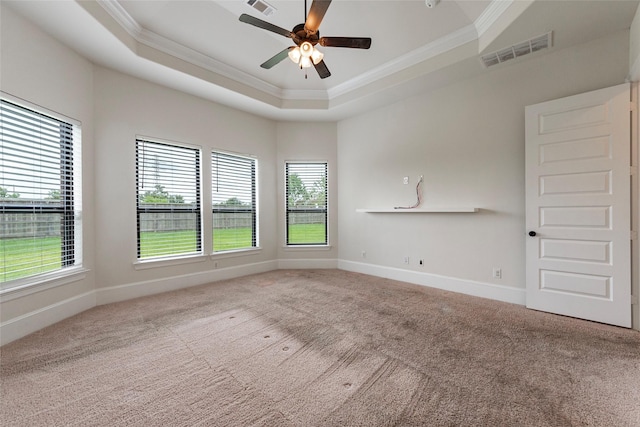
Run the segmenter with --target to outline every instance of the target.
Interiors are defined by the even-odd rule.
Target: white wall
[[[96,203],[97,273],[98,303],[106,302],[183,286],[206,282],[226,277],[231,268],[236,274],[251,273],[258,269],[272,269],[275,265],[277,235],[274,225],[277,221],[276,202],[276,126],[275,122],[215,104],[205,100],[100,67],[95,68],[95,116],[96,163],[94,171],[96,178]],[[135,268],[136,255],[135,170],[135,145],[137,135],[199,146],[203,153],[203,190],[210,189],[210,153],[212,149],[256,156],[258,161],[260,250],[239,256],[211,257],[198,258],[196,262],[150,268]],[[202,191],[204,233],[211,229],[211,193]],[[204,252],[211,253],[210,241]]]
[[[91,292],[94,287],[95,252],[93,178],[91,167],[94,156],[93,125],[93,89],[92,64],[65,46],[56,41],[0,3],[0,47],[0,90],[9,94],[81,122],[82,130],[82,164],[90,166],[83,168],[83,189],[82,194],[83,216],[82,232],[84,237],[83,254],[83,264],[89,271],[84,278],[64,285],[19,297],[14,293],[3,295],[0,308],[0,320],[2,324],[2,342],[15,338],[12,320],[18,319],[28,313],[38,313],[39,318],[51,323],[93,305]],[[22,330],[23,335],[39,328],[39,324],[27,322]],[[65,307],[62,311],[55,309],[46,314],[42,313],[42,308],[51,307]]]
[[[392,105],[338,123],[339,225],[340,260],[343,268],[389,276],[471,293],[496,296],[492,291],[506,291],[505,300],[523,302],[523,292],[519,297],[509,293],[509,288],[525,289],[524,217],[524,106],[622,83],[628,71],[629,32],[622,33],[593,42],[487,70],[483,75],[430,93],[422,93]],[[415,201],[415,182],[421,173],[424,177],[425,206],[470,206],[482,208],[478,214],[382,214],[356,213],[357,208],[388,207],[411,204]],[[491,278],[494,266],[502,269],[503,279]],[[402,185],[402,176],[410,176],[411,185]],[[411,257],[409,266],[402,263],[405,256]],[[419,258],[425,259],[424,267],[417,264]]]
[[[629,64],[629,79],[632,81],[640,81],[640,4],[637,9],[630,29]]]
[[[337,218],[338,208],[338,182],[336,148],[337,140],[337,123],[280,122],[277,126],[277,162],[278,190],[277,194],[278,212],[277,230],[278,240],[278,256],[280,268],[336,268],[338,255],[338,222]],[[328,174],[329,244],[328,248],[307,247],[287,248],[285,244],[285,191],[284,166],[286,161],[328,161]]]
[[[27,294],[13,292],[2,296],[0,311],[0,343],[8,342],[98,304],[277,268],[278,245],[277,228],[277,127],[275,122],[93,65],[0,3],[1,27],[1,91],[80,121],[83,135],[83,260],[87,272],[81,280]],[[208,152],[213,149],[257,156],[259,172],[260,249],[245,255],[208,256],[208,251],[198,262],[141,269],[133,268],[136,257],[135,176],[135,135],[140,135],[202,146],[203,152],[203,180],[210,180]],[[211,195],[203,194],[205,226],[211,222]]]
[[[1,4],[0,90],[81,121],[83,133],[83,259],[88,272],[84,279],[29,295],[1,300],[2,342],[6,342],[94,305],[247,273],[276,268],[340,266],[432,284],[439,281],[456,290],[467,288],[522,290],[524,286],[524,105],[621,83],[629,69],[629,32],[490,71],[481,76],[432,92],[419,94],[384,108],[337,123],[277,123],[96,66],[54,40]],[[203,146],[205,154],[211,148],[255,155],[259,159],[260,250],[241,257],[204,257],[200,262],[143,269],[135,269],[135,135],[141,135]],[[325,160],[329,162],[330,249],[301,249],[284,248],[284,160]],[[414,185],[419,174],[425,175],[426,205],[472,205],[483,209],[477,214],[383,215],[356,213],[356,208],[402,205],[414,202]],[[503,268],[502,280],[491,279],[492,267]],[[210,197],[205,195],[205,224],[209,215]],[[402,176],[411,176],[411,185],[402,185]],[[402,263],[403,256],[412,258],[408,267]],[[419,258],[426,260],[423,267],[416,265]]]

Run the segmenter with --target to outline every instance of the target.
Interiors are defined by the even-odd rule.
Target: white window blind
[[[212,152],[212,193],[213,215],[213,246],[214,252],[252,248],[257,246],[256,162],[253,158],[234,155],[218,152]]]
[[[137,219],[138,259],[202,253],[201,225],[200,149],[139,139],[136,142]]]
[[[286,180],[286,239],[287,245],[326,245],[328,241],[327,220],[327,162],[302,163],[287,162],[285,166]]]
[[[0,105],[0,282],[7,282],[69,267],[81,265],[81,182],[80,129],[78,125],[53,117],[54,113],[39,111],[2,99]]]

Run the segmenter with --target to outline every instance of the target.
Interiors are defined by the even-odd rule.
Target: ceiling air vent
[[[551,47],[552,43],[552,31],[543,35],[535,37],[531,39],[491,53],[482,56],[481,58],[482,62],[485,67],[490,67],[540,50]]]
[[[266,16],[270,16],[276,9],[273,6],[262,0],[248,0],[247,3],[248,5],[257,10],[261,13]]]

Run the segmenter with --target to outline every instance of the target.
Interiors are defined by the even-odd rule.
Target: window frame
[[[256,156],[229,152],[221,150],[212,149],[210,154],[211,168],[211,210],[212,214],[211,229],[212,244],[211,248],[213,256],[216,256],[240,252],[253,251],[259,248],[259,212],[258,189],[258,171],[259,166]],[[216,213],[238,213],[238,207],[230,207],[226,208],[218,206],[214,203],[214,155],[219,155],[251,162],[251,205],[250,209],[244,209],[241,211],[251,212],[251,246],[247,247],[219,250],[215,250],[216,243],[214,234],[215,218]]]
[[[59,154],[60,167],[54,169],[60,173],[59,185],[60,203],[38,203],[38,199],[29,199],[23,204],[5,205],[0,202],[0,214],[60,214],[60,234],[60,267],[0,282],[0,292],[4,299],[16,297],[83,279],[87,270],[83,266],[82,176],[82,126],[80,121],[1,91],[0,98],[3,103],[10,104],[10,108],[20,112],[28,118],[35,119],[42,117],[46,120],[56,122],[60,125]],[[21,180],[27,184],[38,184],[35,180],[31,181]],[[44,161],[52,157],[43,157]]]
[[[195,145],[161,139],[147,136],[137,135],[135,139],[135,168],[136,190],[135,198],[136,200],[136,260],[134,264],[139,268],[144,268],[143,265],[151,263],[156,264],[171,263],[190,258],[200,258],[204,253],[203,224],[202,172],[202,164],[203,160],[202,151],[202,147]],[[195,181],[197,206],[195,210],[190,203],[184,209],[176,208],[165,209],[160,207],[151,208],[149,207],[140,207],[140,199],[139,144],[141,142],[166,146],[174,148],[191,150],[196,154],[195,165]],[[147,213],[195,213],[196,251],[141,257],[141,215]]]
[[[285,227],[285,248],[326,248],[330,247],[329,234],[329,162],[325,160],[286,160],[284,167],[284,183]],[[295,210],[290,209],[289,204],[289,165],[324,165],[324,170],[325,186],[324,190],[325,194],[325,205],[323,209],[315,208],[307,208]],[[324,242],[296,243],[290,243],[289,226],[290,222],[289,215],[292,213],[324,213]]]

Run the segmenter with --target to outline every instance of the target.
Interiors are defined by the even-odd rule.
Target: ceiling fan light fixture
[[[292,62],[296,64],[301,68],[310,68],[312,65],[317,64],[324,58],[324,54],[315,48],[311,43],[307,42],[303,42],[299,47],[295,47],[289,50],[288,55]]]
[[[301,56],[300,48],[298,47],[292,48],[294,49],[289,50],[288,55],[292,62],[296,63],[294,64],[299,64]]]
[[[307,15],[305,2],[305,22],[297,25],[290,31],[245,13],[241,14],[239,18],[240,21],[291,39],[298,46],[291,46],[281,51],[260,65],[263,69],[270,69],[284,60],[287,56],[302,69],[314,66],[320,78],[324,79],[332,75],[323,60],[324,54],[315,48],[316,44],[327,47],[334,47],[364,49],[369,49],[371,44],[371,38],[365,37],[319,37],[319,27],[332,0],[313,0]],[[264,0],[245,0],[251,5],[255,4]],[[428,2],[437,2],[441,0],[424,0]]]
[[[318,64],[323,59],[324,55],[324,54],[314,47],[311,55],[311,59],[313,63],[314,64]]]
[[[300,51],[302,56],[307,58],[311,57],[312,54],[314,50],[314,48],[312,44],[306,41],[300,45]]]
[[[310,57],[304,56],[302,56],[299,64],[301,68],[309,68],[313,65],[311,60]]]

